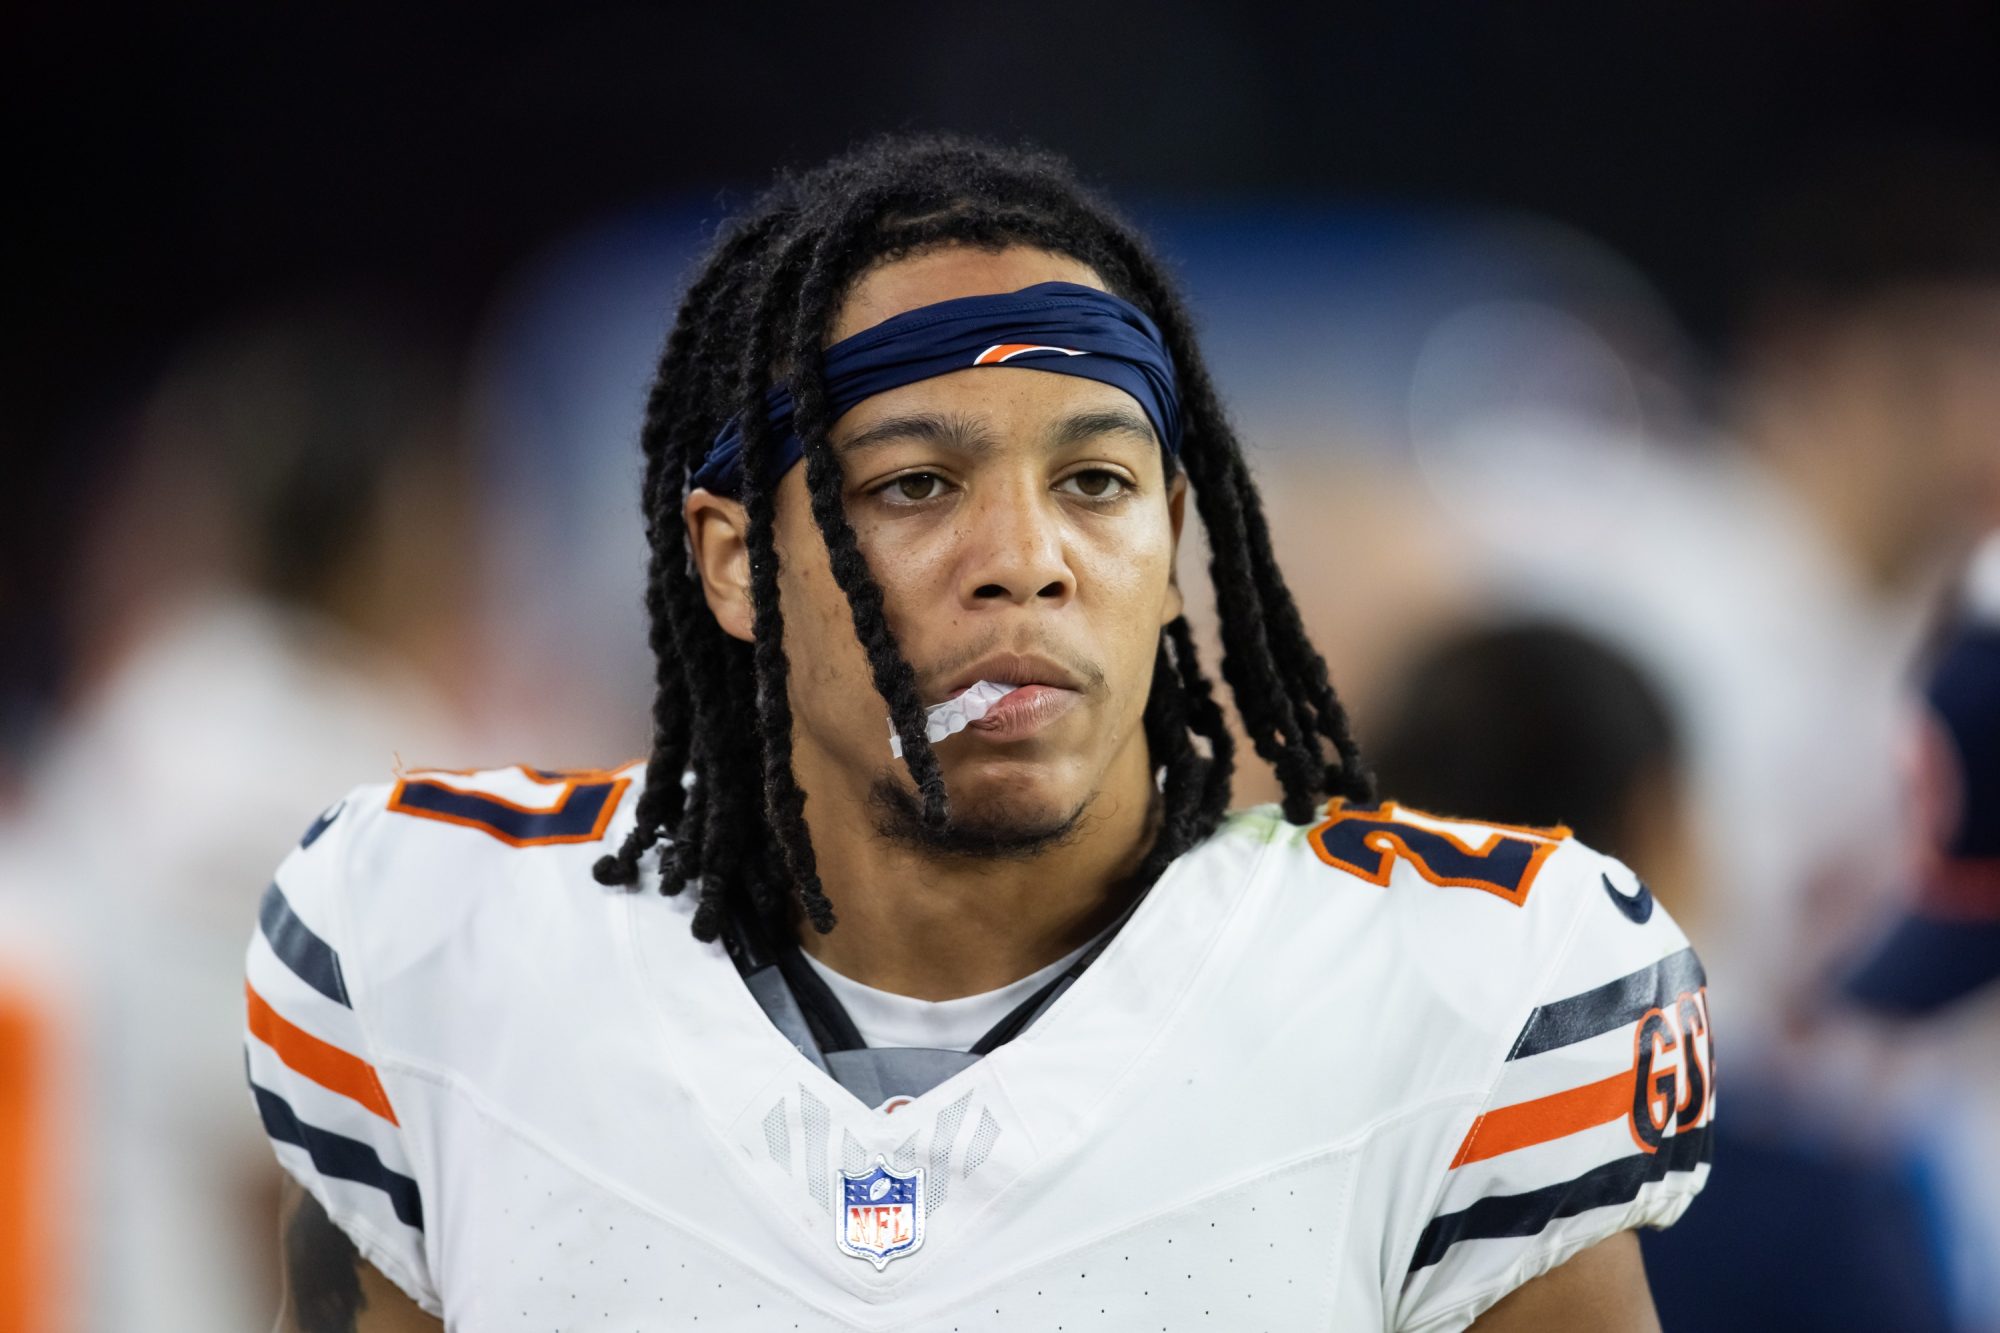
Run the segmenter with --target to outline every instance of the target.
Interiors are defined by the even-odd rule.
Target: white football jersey
[[[277,1155],[377,1267],[453,1330],[1267,1330],[1457,1330],[1523,1282],[1622,1228],[1672,1223],[1705,1180],[1714,1091],[1703,975],[1682,934],[1628,869],[1554,830],[1529,830],[1337,805],[1312,829],[1289,824],[1271,807],[1241,813],[1171,866],[1096,962],[1021,1036],[890,1112],[861,1104],[773,1026],[722,947],[691,938],[692,900],[598,886],[590,867],[629,827],[640,766],[611,772],[425,773],[353,793],[314,824],[268,890],[248,954],[249,1078]]]

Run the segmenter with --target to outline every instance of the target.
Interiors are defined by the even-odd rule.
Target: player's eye
[[[946,484],[943,478],[936,474],[919,472],[902,475],[890,481],[884,489],[885,497],[893,502],[916,503],[937,498],[943,494]]]
[[[1116,473],[1105,469],[1087,469],[1067,476],[1059,485],[1082,497],[1101,500],[1115,498],[1130,489],[1129,483]]]

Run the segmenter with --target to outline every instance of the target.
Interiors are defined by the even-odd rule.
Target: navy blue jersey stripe
[[[261,902],[259,916],[260,928],[275,954],[292,971],[314,989],[342,1006],[352,1007],[336,952],[296,916],[276,881],[268,886]]]
[[[387,1168],[371,1145],[302,1122],[282,1097],[252,1082],[251,1086],[267,1134],[274,1140],[306,1149],[316,1170],[323,1176],[353,1181],[378,1188],[386,1194],[398,1219],[420,1232],[424,1227],[420,1192],[414,1179]]]
[[[1508,1059],[1521,1059],[1571,1044],[1635,1023],[1650,1009],[1667,1007],[1683,992],[1696,990],[1705,984],[1705,973],[1692,948],[1686,948],[1652,965],[1572,997],[1539,1006],[1529,1016]]]
[[[1605,1163],[1567,1181],[1521,1194],[1483,1197],[1459,1211],[1433,1218],[1421,1235],[1409,1271],[1413,1273],[1439,1261],[1451,1246],[1466,1240],[1535,1236],[1552,1222],[1596,1208],[1629,1203],[1646,1186],[1675,1171],[1692,1171],[1712,1157],[1710,1130],[1705,1126],[1669,1138],[1653,1154],[1636,1154]]]

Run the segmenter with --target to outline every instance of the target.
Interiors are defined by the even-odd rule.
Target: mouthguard
[[[926,709],[926,739],[933,745],[963,730],[971,723],[984,717],[994,704],[1019,687],[981,680],[957,696]],[[896,734],[894,721],[890,718],[890,747],[893,758],[903,757],[902,739]]]

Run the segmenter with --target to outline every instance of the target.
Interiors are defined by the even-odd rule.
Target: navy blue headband
[[[907,311],[830,346],[822,355],[830,422],[870,396],[915,382],[979,365],[1008,365],[1084,377],[1120,388],[1139,403],[1167,452],[1177,457],[1181,442],[1178,388],[1172,362],[1153,320],[1130,303],[1096,288],[1049,281],[1010,293],[959,298]],[[740,416],[725,424],[690,483],[721,495],[736,495],[742,480],[743,437]],[[793,429],[794,404],[790,392],[780,385],[767,392],[769,419],[780,440],[772,476],[781,476],[802,458],[804,446]]]

